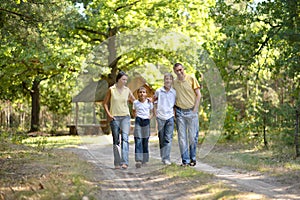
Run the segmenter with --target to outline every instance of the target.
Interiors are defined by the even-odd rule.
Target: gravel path
[[[76,148],[70,149],[88,162],[95,164],[99,170],[95,174],[94,181],[98,183],[100,189],[98,199],[170,199],[178,199],[187,198],[185,191],[182,191],[177,188],[167,187],[159,183],[164,178],[156,175],[151,175],[151,172],[157,171],[160,168],[164,167],[160,161],[156,135],[150,138],[150,161],[148,165],[137,170],[134,165],[134,146],[132,143],[133,139],[131,136],[130,140],[129,167],[125,170],[116,170],[113,168],[112,145],[111,136],[103,135],[105,136],[82,137],[82,142],[87,144],[75,149]],[[269,199],[282,199],[287,200],[300,199],[300,190],[297,194],[287,192],[288,186],[276,185],[270,181],[270,179],[258,173],[248,172],[239,172],[232,169],[224,168],[216,168],[204,163],[198,161],[195,169],[214,175],[225,184],[238,189],[238,190],[250,192],[256,194],[254,199],[258,199],[262,198]],[[180,164],[180,160],[177,143],[173,145],[171,156],[172,162]]]

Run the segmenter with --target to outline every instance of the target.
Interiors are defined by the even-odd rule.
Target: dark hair
[[[123,71],[119,71],[119,73],[118,73],[116,78],[116,82],[118,82],[119,79],[123,76],[129,76]]]
[[[139,94],[140,90],[145,90],[147,94],[147,89],[143,86],[142,86],[138,88],[137,92],[138,92]]]
[[[182,67],[184,66],[180,63],[175,63],[173,69],[179,66],[183,66]]]

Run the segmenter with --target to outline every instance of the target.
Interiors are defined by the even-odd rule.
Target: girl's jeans
[[[143,119],[139,117],[136,117],[135,120],[134,138],[135,144],[135,161],[145,163],[149,161],[149,154],[148,143],[150,135],[150,119]]]
[[[113,143],[114,165],[117,166],[124,164],[128,165],[129,144],[128,139],[129,132],[130,128],[130,116],[114,116],[115,120],[114,120],[110,122],[110,126],[112,131]],[[121,135],[121,148],[120,145],[120,133]]]

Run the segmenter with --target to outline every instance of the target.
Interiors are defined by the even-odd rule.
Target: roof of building
[[[83,90],[79,92],[79,94],[74,97],[73,96],[72,102],[100,102],[104,100],[106,94],[108,89],[108,85],[107,81],[103,80],[98,80],[100,81],[91,81]],[[145,79],[140,76],[129,80],[128,84],[127,85],[136,97],[136,91],[139,87],[144,86],[148,91],[148,96],[152,96],[154,93],[154,89],[153,89],[146,83]]]

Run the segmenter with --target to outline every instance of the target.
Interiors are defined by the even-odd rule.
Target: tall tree
[[[289,128],[293,127],[293,117],[286,108],[291,107],[299,107],[299,88],[299,76],[300,72],[299,63],[299,25],[300,21],[299,16],[299,2],[286,0],[282,1],[261,1],[255,4],[253,1],[218,1],[212,13],[216,21],[220,26],[220,31],[223,35],[223,40],[216,40],[215,51],[215,60],[226,78],[231,102],[236,102],[235,107],[244,111],[238,119],[243,119],[242,124],[254,123],[255,127],[263,127],[263,131],[267,126],[275,128],[282,126]],[[285,114],[281,116],[280,111],[285,110]],[[256,122],[260,122],[260,126],[257,126]],[[271,98],[264,98],[267,96],[271,96]],[[279,106],[276,102],[280,102]],[[289,120],[289,124],[285,123]]]
[[[108,81],[109,85],[113,84],[118,69],[128,70],[134,66],[143,65],[147,61],[151,63],[164,62],[162,58],[166,59],[170,63],[175,61],[178,56],[162,50],[155,50],[151,49],[134,51],[125,56],[117,55],[115,44],[114,36],[118,35],[127,31],[136,31],[137,36],[139,31],[146,28],[155,32],[158,29],[164,29],[182,33],[199,42],[204,42],[209,35],[213,35],[214,30],[209,28],[213,26],[207,15],[209,7],[214,1],[201,2],[188,0],[178,1],[173,0],[163,1],[156,0],[154,1],[145,0],[139,1],[135,0],[123,1],[114,1],[94,0],[85,5],[85,17],[80,24],[77,25],[78,35],[89,44],[98,45],[105,41],[107,42],[108,55],[107,57],[109,66],[102,65],[98,62],[99,73],[99,77]],[[182,55],[181,59],[184,59],[184,55]]]
[[[1,98],[12,100],[19,98],[29,97],[31,100],[31,126],[30,131],[35,131],[39,130],[41,86],[41,82],[51,79],[57,79],[56,84],[63,84],[59,81],[65,80],[64,76],[70,76],[76,69],[77,63],[77,59],[76,55],[78,51],[75,40],[71,41],[68,37],[70,29],[67,28],[80,16],[76,10],[66,1],[54,2],[50,0],[37,1],[7,1],[1,2],[0,8],[1,22],[1,33],[0,35],[2,48],[0,53],[1,59],[0,63],[1,90],[6,92],[1,93]],[[51,98],[48,98],[48,104]]]

